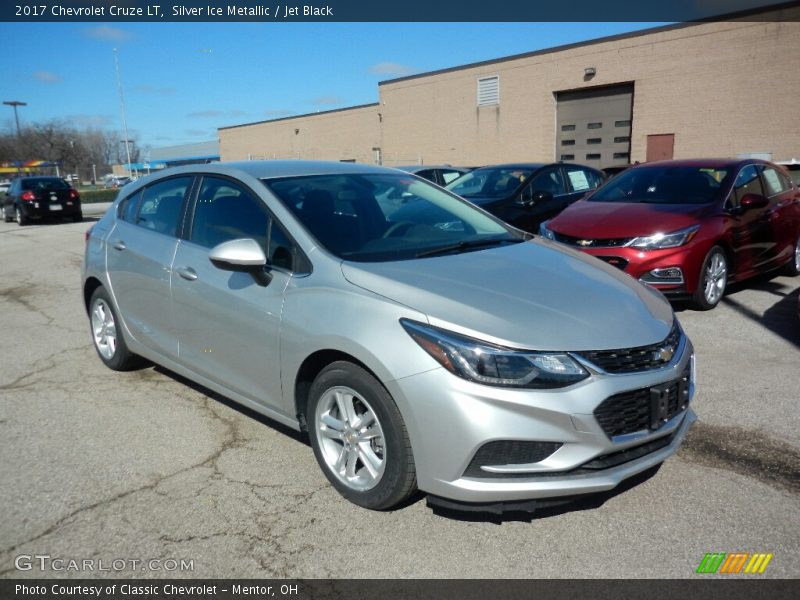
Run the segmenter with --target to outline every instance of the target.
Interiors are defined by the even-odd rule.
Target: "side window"
[[[772,167],[765,167],[762,172],[765,186],[767,191],[766,195],[770,197],[784,192],[790,189],[790,185],[785,175]]]
[[[122,200],[119,205],[117,214],[120,219],[133,224],[136,222],[136,218],[143,194],[141,189],[134,194]]]
[[[602,177],[595,171],[574,166],[564,166],[572,192],[587,192],[597,188],[602,182]]]
[[[141,206],[136,217],[136,225],[170,236],[175,236],[178,228],[178,223],[185,196],[193,178],[188,176],[167,179],[146,187],[143,191],[141,198],[138,202]]]
[[[559,169],[549,169],[535,176],[531,182],[530,189],[534,192],[548,192],[555,196],[565,193],[564,183]]]
[[[223,242],[241,238],[251,238],[258,242],[266,252],[269,221],[269,214],[262,200],[253,195],[243,187],[224,178],[212,177],[204,177],[194,212],[194,216],[189,241],[207,248],[211,248]]]
[[[729,207],[738,207],[742,198],[747,194],[755,194],[764,195],[764,190],[758,175],[758,171],[756,165],[747,165],[739,173],[736,180],[731,194],[729,198]]]

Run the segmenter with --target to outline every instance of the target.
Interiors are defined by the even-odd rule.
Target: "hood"
[[[628,203],[578,201],[568,207],[548,223],[548,228],[569,236],[591,239],[629,238],[654,234],[659,232],[666,233],[679,230],[695,224],[711,209],[711,205],[680,205],[645,203]]]
[[[667,337],[673,321],[672,307],[659,293],[647,288],[619,270],[585,254],[545,240],[538,240],[455,255],[382,263],[342,263],[343,275],[350,283],[427,314],[431,324],[505,346],[536,350],[574,351],[625,348],[656,343]]]

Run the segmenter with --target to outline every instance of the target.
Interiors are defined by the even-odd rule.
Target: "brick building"
[[[349,160],[390,165],[442,163],[476,165],[513,161],[571,160],[600,167],[656,159],[758,154],[778,161],[800,156],[800,126],[796,110],[800,93],[800,8],[758,16],[761,20],[690,23],[657,28],[380,82],[379,103],[219,129],[221,159],[294,158]]]

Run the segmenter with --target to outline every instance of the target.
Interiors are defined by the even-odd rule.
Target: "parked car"
[[[0,201],[7,192],[11,184],[11,182],[7,180],[3,180],[5,181],[0,181]]]
[[[470,507],[574,495],[611,489],[627,478],[661,463],[676,451],[695,417],[690,407],[694,386],[693,349],[664,296],[582,253],[521,232],[437,186],[391,169],[357,164],[295,161],[249,161],[177,167],[128,185],[87,236],[83,274],[83,294],[94,344],[101,361],[116,371],[136,368],[144,357],[294,429],[308,431],[314,454],[327,478],[346,499],[369,509],[391,509],[417,490]],[[385,218],[374,192],[393,187],[404,189],[419,202],[434,204],[462,227],[444,229],[417,222],[391,222]]]
[[[443,187],[451,183],[463,175],[469,172],[471,169],[459,167],[454,167],[450,165],[438,165],[434,166],[426,165],[413,165],[411,166],[401,166],[397,168],[403,171],[411,173],[429,180]]]
[[[126,176],[112,176],[105,179],[103,186],[106,189],[117,189],[126,185],[134,180],[133,178]]]
[[[577,247],[613,265],[670,296],[691,298],[699,310],[713,309],[722,297],[728,284],[782,267],[794,276],[800,273],[800,191],[781,167],[762,160],[729,160],[677,160],[643,164],[631,168],[542,226],[540,234],[548,238]]]
[[[569,205],[600,185],[604,179],[603,173],[590,167],[567,163],[513,163],[475,169],[447,186],[448,190],[465,198],[510,224],[529,232],[537,232],[541,222],[553,217]]]
[[[790,177],[794,183],[796,185],[800,186],[800,160],[794,158],[790,160],[775,162],[784,168],[788,171]]]
[[[34,220],[70,218],[74,221],[81,221],[83,217],[80,197],[79,193],[60,177],[40,177],[21,177],[14,180],[7,191],[4,202],[4,219],[6,223],[15,220],[20,226],[25,225]]]

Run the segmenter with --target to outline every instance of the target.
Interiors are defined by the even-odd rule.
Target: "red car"
[[[709,310],[720,301],[728,283],[745,279],[778,268],[785,268],[790,275],[800,275],[800,191],[782,167],[758,159],[679,160],[648,163],[631,167],[582,200],[571,205],[553,219],[541,225],[540,235],[576,247],[605,261],[671,297],[690,297],[698,309]]]

